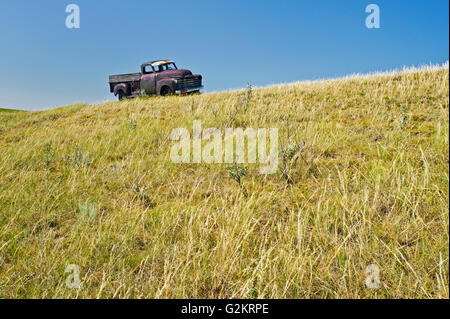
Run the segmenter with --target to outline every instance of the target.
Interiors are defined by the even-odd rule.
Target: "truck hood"
[[[188,70],[183,69],[179,69],[177,70],[167,70],[160,73],[159,72],[159,77],[162,78],[181,78],[192,75],[192,72]]]

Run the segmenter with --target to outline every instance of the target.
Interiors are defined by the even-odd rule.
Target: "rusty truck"
[[[141,73],[122,74],[109,76],[109,82],[110,92],[117,96],[119,100],[126,98],[131,98],[143,95],[159,95],[163,96],[175,94],[185,95],[195,93],[199,93],[202,88],[202,76],[198,74],[192,74],[191,70],[182,69],[178,69],[174,61],[170,60],[157,60],[141,64]]]

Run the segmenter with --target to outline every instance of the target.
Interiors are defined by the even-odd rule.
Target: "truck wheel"
[[[167,86],[165,86],[161,88],[160,94],[161,96],[165,96],[173,94],[173,92],[171,88]]]
[[[122,91],[119,91],[118,94],[118,99],[119,101],[123,100],[126,96],[125,95]]]

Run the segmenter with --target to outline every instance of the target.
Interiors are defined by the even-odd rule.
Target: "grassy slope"
[[[247,111],[239,107],[244,92],[213,93],[200,96],[138,99],[93,106],[78,105],[51,111],[0,114],[0,294],[4,297],[207,297],[346,297],[448,297],[449,243],[449,70],[444,70],[305,84],[299,84],[254,90]],[[280,173],[267,176],[258,175],[259,166],[251,165],[243,183],[248,195],[229,176],[225,164],[172,164],[168,155],[172,143],[168,138],[173,128],[186,126],[191,132],[193,119],[201,119],[204,127],[280,127],[280,141],[286,141],[287,126],[297,141],[305,140],[304,161],[297,161],[290,171],[294,183],[289,187]],[[79,264],[82,282],[80,290],[66,288],[64,271],[68,264]],[[380,265],[381,289],[366,289],[364,282],[366,265]],[[86,217],[85,203],[94,205],[92,217]]]
[[[0,108],[0,112],[8,113],[21,112],[20,110],[10,109]]]

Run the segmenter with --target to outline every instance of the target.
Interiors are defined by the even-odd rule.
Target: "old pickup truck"
[[[144,95],[152,95],[156,94],[164,96],[174,94],[184,95],[199,92],[202,87],[202,75],[193,75],[191,71],[183,69],[178,69],[174,61],[168,60],[158,60],[142,64],[140,73],[113,75],[109,76],[109,80],[110,92],[117,96],[119,100]]]

